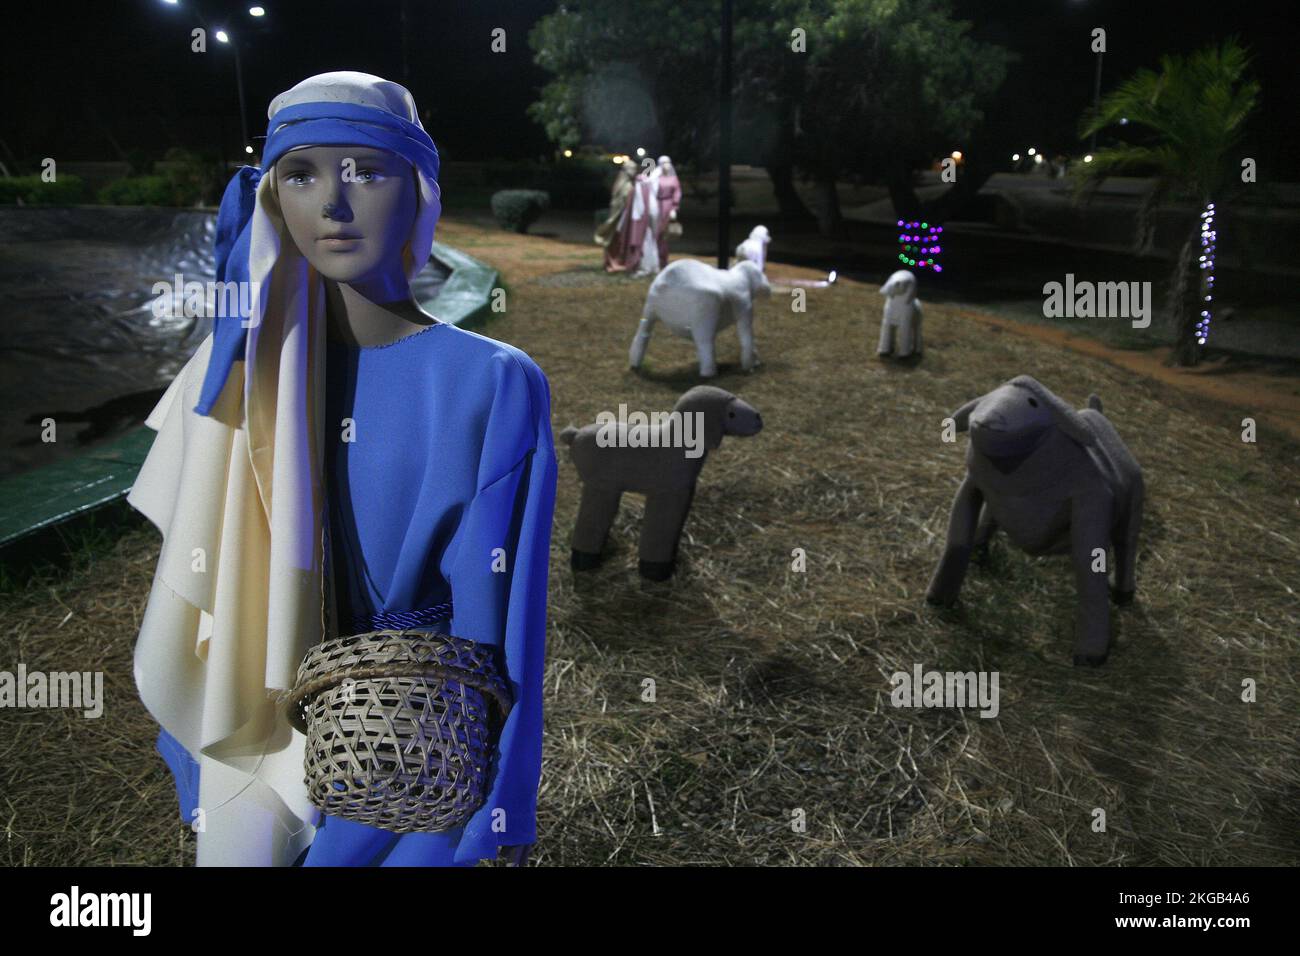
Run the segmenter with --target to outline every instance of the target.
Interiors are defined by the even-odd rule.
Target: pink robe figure
[[[658,170],[657,183],[659,207],[656,235],[659,255],[659,266],[661,270],[669,262],[668,242],[668,226],[675,218],[675,214],[681,203],[682,191],[679,180],[669,157],[661,156],[658,161]]]
[[[640,264],[650,221],[647,211],[650,204],[652,184],[648,178],[638,175],[619,221],[615,234],[605,249],[605,271],[610,273],[634,272]]]

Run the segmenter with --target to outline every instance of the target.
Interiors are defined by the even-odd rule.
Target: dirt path
[[[1114,349],[1097,340],[1049,327],[1023,323],[968,309],[958,309],[951,314],[1094,357],[1193,395],[1250,410],[1257,421],[1280,429],[1300,441],[1300,378],[1253,370],[1226,358],[1207,361],[1192,370],[1166,365],[1171,349],[1165,348],[1138,351]]]

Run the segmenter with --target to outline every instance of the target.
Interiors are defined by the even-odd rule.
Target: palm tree
[[[1194,201],[1201,217],[1179,252],[1172,277],[1170,309],[1175,336],[1173,360],[1177,365],[1195,365],[1208,332],[1210,282],[1203,289],[1204,256],[1213,252],[1215,208],[1237,181],[1240,158],[1233,152],[1260,93],[1259,83],[1245,77],[1250,54],[1233,38],[1218,47],[1211,46],[1187,56],[1162,56],[1159,72],[1143,68],[1086,113],[1079,131],[1084,138],[1118,122],[1152,133],[1145,144],[1121,144],[1098,151],[1089,163],[1075,165],[1079,191],[1094,190],[1106,176],[1125,170],[1143,171],[1155,176],[1155,187],[1147,194],[1139,211],[1137,244],[1139,251],[1149,251],[1153,240],[1156,208],[1166,198]]]

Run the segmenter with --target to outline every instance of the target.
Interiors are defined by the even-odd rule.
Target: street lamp
[[[234,54],[238,98],[240,111],[241,135],[245,153],[250,154],[254,153],[248,134],[246,106],[241,62],[238,41],[226,30],[220,27],[213,32],[196,4],[191,8],[203,28],[211,32],[217,41],[230,47]],[[265,7],[253,6],[248,9],[249,15],[256,18],[265,16],[266,12]],[[178,6],[180,0],[162,0],[169,5]]]

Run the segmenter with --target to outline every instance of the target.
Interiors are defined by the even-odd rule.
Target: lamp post
[[[731,103],[732,17],[732,0],[721,0],[721,31],[719,104],[720,108],[718,198],[719,202],[717,248],[718,269],[727,269],[729,258],[730,204]]]
[[[196,4],[191,4],[191,9],[204,30],[213,35],[216,40],[231,47],[234,55],[238,101],[240,114],[240,128],[243,147],[246,154],[254,153],[248,134],[246,104],[241,62],[237,38],[223,28],[213,31]],[[249,7],[247,13],[254,18],[260,18],[266,15],[266,9],[259,5]],[[179,0],[162,0],[168,5],[179,6]]]
[[[242,65],[240,59],[238,41],[224,30],[218,30],[216,34],[218,41],[230,45],[233,51],[234,55],[241,126],[241,135],[246,154],[252,152],[251,144],[248,135],[244,87],[242,77]]]
[[[1100,90],[1101,86],[1102,66],[1104,51],[1099,50],[1096,55],[1096,65],[1094,81],[1093,110],[1096,111],[1099,105]],[[1096,148],[1097,133],[1094,128],[1090,138],[1090,153],[1096,153]]]

